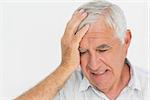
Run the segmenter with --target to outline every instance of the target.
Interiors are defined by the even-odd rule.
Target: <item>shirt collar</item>
[[[131,64],[127,58],[125,59],[125,63],[129,65],[130,68],[130,72],[131,78],[129,82],[127,87],[131,88],[132,89],[136,89],[140,91],[141,91],[141,87],[140,82],[136,73],[135,69]],[[85,76],[84,74],[80,84],[79,91],[81,92],[82,91],[86,91],[89,87],[93,87],[90,83],[89,81]]]
[[[83,78],[80,84],[79,90],[80,92],[83,91],[87,90],[91,85],[88,79],[83,75]]]

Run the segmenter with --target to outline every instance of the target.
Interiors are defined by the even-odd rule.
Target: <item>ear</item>
[[[126,49],[126,53],[130,45],[131,39],[132,37],[131,32],[128,28],[125,34],[124,43]]]

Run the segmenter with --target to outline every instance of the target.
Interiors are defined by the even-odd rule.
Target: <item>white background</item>
[[[64,31],[66,23],[70,18],[73,12],[79,5],[83,4],[83,2],[78,2],[81,0],[71,0],[75,2],[72,2],[69,0],[50,1],[46,0],[41,1],[39,0],[25,0],[27,1],[19,0],[12,1],[8,0],[1,0],[0,5],[0,51],[0,100],[9,100],[19,95],[33,86],[52,72],[59,64],[61,60],[61,56],[60,39]],[[129,0],[117,0],[117,2],[114,0],[109,0],[119,5],[124,11],[127,18],[128,28],[130,28],[133,36],[131,45],[129,49],[128,57],[131,62],[139,67],[144,70],[148,71],[148,41],[149,37],[148,32],[148,6],[146,0],[132,0],[132,2]]]

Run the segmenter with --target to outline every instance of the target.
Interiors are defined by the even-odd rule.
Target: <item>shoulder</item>
[[[149,96],[148,92],[150,88],[149,87],[150,77],[150,73],[148,71],[144,70],[141,68],[134,66],[134,70],[136,73],[136,77],[138,78],[140,85],[143,96],[143,97],[148,98],[150,97],[150,94]]]
[[[140,81],[146,84],[147,82],[148,84],[148,80],[150,79],[150,73],[148,71],[144,70],[143,69],[136,66],[134,66],[134,70],[137,76]]]

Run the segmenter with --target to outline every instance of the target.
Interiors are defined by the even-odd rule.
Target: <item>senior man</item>
[[[61,41],[62,49],[62,61],[58,68],[50,75],[36,86],[16,99],[21,100],[49,100],[53,99],[58,100],[146,100],[150,99],[148,96],[148,81],[147,83],[148,78],[143,72],[135,67],[128,61],[127,56],[128,49],[131,41],[131,33],[129,29],[127,29],[126,20],[122,10],[116,5],[106,1],[101,0],[96,2],[90,2],[83,5],[76,10],[70,20],[67,24],[66,29],[63,36]],[[81,68],[79,66],[80,64]]]

